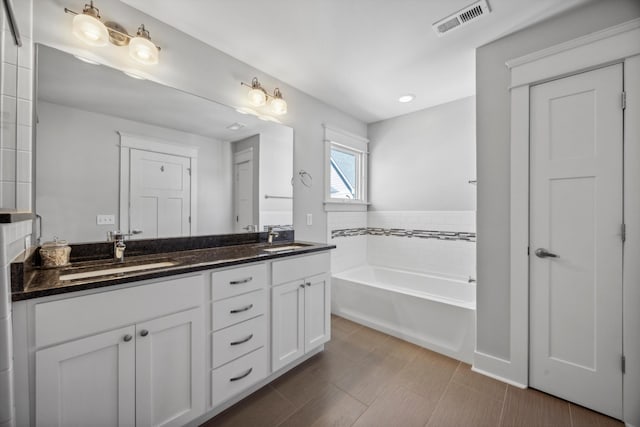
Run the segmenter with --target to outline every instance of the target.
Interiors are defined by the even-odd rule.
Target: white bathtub
[[[472,363],[475,340],[475,285],[464,281],[399,270],[383,267],[366,265],[332,275],[332,312],[338,315],[467,363]]]

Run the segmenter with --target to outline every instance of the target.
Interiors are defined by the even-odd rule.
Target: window
[[[366,182],[367,150],[368,140],[333,128],[325,127],[326,161],[326,195],[325,206],[329,204],[366,204]]]

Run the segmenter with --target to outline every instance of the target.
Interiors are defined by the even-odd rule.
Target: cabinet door
[[[204,412],[204,392],[205,382],[203,337],[203,316],[200,307],[163,317],[136,325],[136,426],[178,426],[183,425]]]
[[[297,281],[281,285],[272,288],[272,369],[274,371],[286,365],[304,354],[304,301],[305,285],[301,282]]]
[[[36,425],[49,427],[56,426],[135,426],[135,350],[134,327],[130,326],[116,330],[73,341],[37,351],[35,356],[36,360],[35,391]]]
[[[304,349],[305,353],[316,347],[330,340],[330,276],[327,274],[322,274],[306,280],[305,285],[305,338]]]

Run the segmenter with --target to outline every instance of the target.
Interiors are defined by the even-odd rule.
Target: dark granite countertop
[[[334,249],[336,245],[332,245],[295,241],[277,241],[272,245],[262,242],[238,244],[197,249],[177,250],[160,253],[150,253],[139,255],[125,256],[125,262],[118,262],[111,259],[99,259],[71,262],[70,266],[48,269],[36,267],[28,268],[20,268],[22,263],[27,264],[34,254],[25,254],[24,259],[12,264],[12,300],[17,301],[115,285],[182,274],[280,258]],[[131,267],[161,262],[173,264],[168,266],[139,271],[112,273],[89,278],[81,278],[61,281],[59,276],[101,270],[112,268]],[[292,245],[299,246],[293,249],[273,252],[264,250]]]

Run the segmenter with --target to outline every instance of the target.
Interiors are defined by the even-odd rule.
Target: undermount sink
[[[127,273],[169,267],[177,265],[177,263],[172,261],[167,261],[165,262],[160,262],[145,264],[116,267],[102,269],[76,273],[64,274],[59,276],[59,281],[65,281],[83,279],[95,277],[112,275],[122,273]]]
[[[308,246],[310,245],[304,244],[293,244],[291,245],[280,246],[276,246],[269,248],[267,248],[261,249],[265,252],[275,252],[288,251],[303,248]]]

